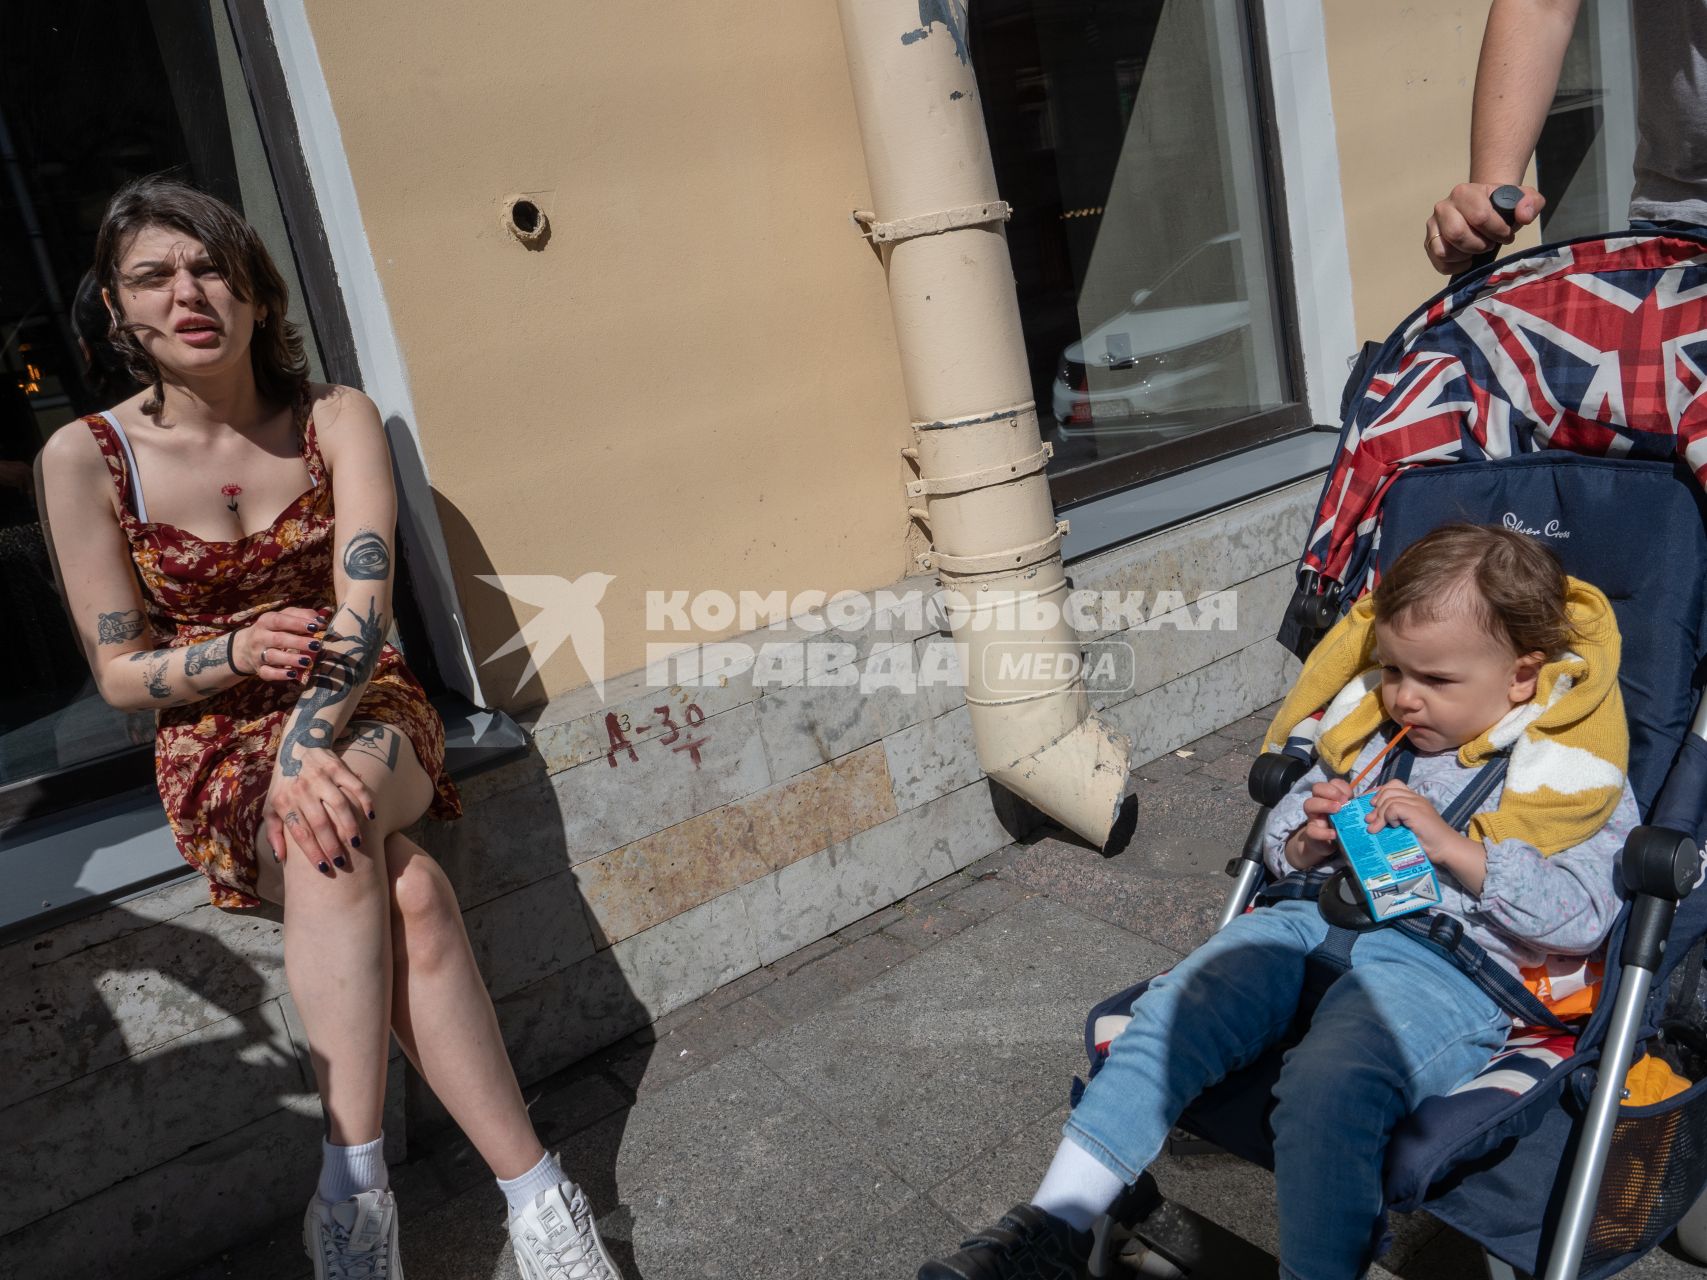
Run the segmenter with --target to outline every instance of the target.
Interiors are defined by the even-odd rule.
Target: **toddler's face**
[[[1390,717],[1412,727],[1408,740],[1418,752],[1428,753],[1453,750],[1474,739],[1534,694],[1536,677],[1545,658],[1541,653],[1518,655],[1507,643],[1488,634],[1476,620],[1467,616],[1449,616],[1438,619],[1375,623],[1377,658],[1382,664],[1381,700]]]

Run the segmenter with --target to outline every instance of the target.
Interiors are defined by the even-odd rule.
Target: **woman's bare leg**
[[[394,966],[393,1028],[406,1052],[444,1106],[499,1179],[513,1179],[533,1168],[543,1155],[502,1040],[493,1004],[475,961],[452,885],[432,857],[400,832],[386,838],[385,852],[392,878],[392,927]]]
[[[328,1142],[341,1146],[364,1145],[380,1136],[389,1041],[392,970],[388,876],[379,840],[344,852],[349,868],[326,876],[287,832],[287,852],[281,868],[264,847],[259,854],[261,896],[285,904],[283,927],[286,977],[305,1030],[326,1118]],[[375,793],[376,813],[388,797]]]
[[[428,807],[433,789],[406,738],[386,726],[353,724],[354,737],[338,746],[343,761],[370,787],[377,818],[364,826],[364,848],[352,856],[352,872],[326,878],[293,846],[282,874],[263,850],[260,896],[285,903],[286,969],[308,1035],[334,1144],[351,1145],[377,1138],[383,1106],[387,1028],[395,1032],[405,1053],[498,1177],[511,1179],[532,1168],[543,1155],[500,1036],[493,1006],[472,954],[453,889],[432,857],[402,834]],[[389,987],[371,1025],[350,1022],[370,1008],[347,998],[352,987],[324,981],[342,965],[325,965],[311,952],[321,932],[302,921],[314,911],[301,905],[318,889],[314,904],[328,906],[344,927],[384,941],[383,955],[370,954],[363,974],[384,975]],[[379,921],[336,894],[356,888],[365,894],[378,881]],[[373,1000],[372,983],[361,982],[363,999]],[[377,1055],[356,1056],[371,1049],[377,1026]],[[304,970],[309,985],[299,989],[298,968]],[[293,968],[293,946],[306,956]],[[371,1123],[371,1130],[351,1127],[357,1119]],[[293,916],[306,927],[293,934]],[[334,1114],[349,1122],[333,1127]]]

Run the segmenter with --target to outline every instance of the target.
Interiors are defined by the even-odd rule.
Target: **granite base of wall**
[[[658,689],[640,674],[608,683],[604,704],[581,690],[548,706],[530,726],[535,750],[525,759],[468,781],[462,821],[424,827],[419,837],[451,874],[519,1076],[536,1081],[740,976],[809,944],[1010,843],[1037,819],[980,772],[964,700],[952,683],[908,690],[881,673],[938,669],[954,660],[946,639],[903,618],[878,629],[762,632],[842,643],[848,684],[783,683],[740,669]],[[0,951],[0,1127],[10,1139],[0,1159],[0,1274],[162,1274],[259,1230],[311,1191],[321,1124],[303,1037],[284,985],[278,924],[254,914],[213,910],[198,882],[173,886]],[[1316,493],[1309,481],[1072,566],[1074,586],[1184,602],[1095,637],[1130,646],[1132,679],[1094,699],[1106,718],[1133,736],[1141,764],[1274,701],[1297,666],[1272,640]],[[431,1092],[394,1057],[386,1125],[395,1159],[409,1125],[444,1121]],[[1193,625],[1194,600],[1231,591],[1235,605],[1206,630]]]

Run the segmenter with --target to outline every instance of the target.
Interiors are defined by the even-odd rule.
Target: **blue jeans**
[[[1390,1132],[1422,1099],[1449,1091],[1482,1069],[1507,1038],[1509,1018],[1447,960],[1395,930],[1376,930],[1357,940],[1352,967],[1325,994],[1302,1041],[1286,1052],[1273,1115],[1282,1276],[1294,1280],[1348,1280],[1363,1275],[1373,1256],[1384,1207],[1383,1165]],[[1065,1126],[1065,1135],[1131,1184],[1152,1161],[1183,1110],[1204,1089],[1253,1061],[1288,1032],[1299,1003],[1306,955],[1324,940],[1327,929],[1312,901],[1291,901],[1246,913],[1152,983]]]

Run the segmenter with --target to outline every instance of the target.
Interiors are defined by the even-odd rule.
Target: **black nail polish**
[[[318,869],[324,874],[329,875],[331,874],[331,868],[325,861],[321,861],[318,865]]]
[[[362,842],[360,835],[351,836],[350,843],[352,847],[359,848]]]
[[[367,815],[370,820],[376,819],[375,811],[371,809],[367,810]]]
[[[306,667],[312,665],[312,659],[305,656],[303,657],[299,657],[298,662],[300,666]]]
[[[320,641],[310,641],[309,646],[310,650],[317,652],[322,648]]]
[[[321,624],[319,621],[312,621],[307,624],[307,629],[312,632],[320,630]]]
[[[272,851],[272,856],[276,864],[277,863],[281,862],[280,856],[276,851]]]
[[[340,854],[334,860],[335,865],[341,869],[348,869],[348,864],[346,858]]]

